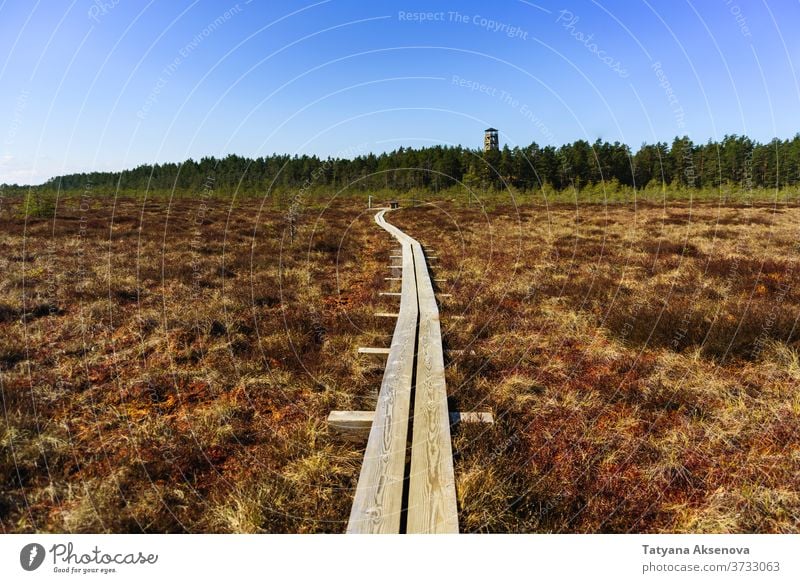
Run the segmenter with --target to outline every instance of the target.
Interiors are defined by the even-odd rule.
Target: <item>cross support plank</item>
[[[406,533],[458,533],[458,520],[450,428],[452,423],[464,421],[467,414],[460,414],[454,422],[448,408],[439,312],[423,249],[420,243],[387,221],[385,209],[375,215],[375,222],[394,237],[401,246],[401,265],[390,265],[390,269],[401,270],[401,292],[379,292],[385,296],[400,296],[400,306],[390,349],[360,348],[359,353],[388,355],[376,409],[370,420],[363,411],[349,417],[343,412],[334,412],[330,427],[348,432],[368,431],[369,435],[347,528],[347,533],[398,533],[404,516]],[[406,466],[406,451],[409,437],[411,441],[410,465]],[[411,409],[412,395],[414,404],[413,416]]]
[[[335,433],[353,439],[362,440],[368,436],[376,411],[331,411],[327,419],[328,428]],[[460,424],[485,424],[490,425],[494,424],[493,414],[489,412],[451,412],[449,416],[450,427]]]
[[[368,347],[359,347],[357,352],[358,354],[377,355],[388,355],[390,352],[390,348]]]

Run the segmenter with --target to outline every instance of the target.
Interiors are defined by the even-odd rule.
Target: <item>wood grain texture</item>
[[[327,423],[329,428],[332,432],[346,440],[362,442],[367,438],[369,432],[375,415],[375,411],[332,411],[327,418]]]
[[[333,432],[349,439],[362,441],[367,438],[375,415],[375,411],[331,411],[327,419],[328,428]],[[462,423],[471,424],[494,424],[492,412],[450,412],[449,419],[451,427]]]
[[[373,422],[370,431],[347,528],[347,533],[399,533],[402,511],[409,412],[411,396],[418,309],[414,264],[414,256],[411,245],[412,240],[384,219],[385,210],[377,213],[375,219],[378,224],[396,238],[402,248],[402,292],[398,318],[392,340]]]
[[[494,418],[492,413],[488,411],[482,412],[454,412],[450,413],[450,421],[451,427],[460,423],[473,424],[481,423],[486,424],[494,424]]]
[[[390,354],[390,348],[376,347],[359,347],[357,351],[358,354],[377,355],[386,355]]]
[[[412,245],[414,256],[419,312],[417,359],[411,459],[407,516],[407,533],[458,533],[458,520],[450,429],[450,418],[447,403],[444,362],[438,306],[422,248],[416,240]]]
[[[402,265],[388,267],[402,271],[401,292],[381,292],[381,296],[400,294],[400,308],[374,415],[347,529],[348,533],[400,533],[402,514],[406,511],[406,533],[458,533],[458,523],[450,428],[452,421],[448,410],[438,306],[423,250],[418,242],[389,223],[382,209],[375,217],[377,224],[391,234],[401,245]],[[410,469],[408,477],[408,509],[403,509],[405,466],[409,424],[412,428]],[[412,391],[414,398],[413,420],[409,421]],[[362,416],[355,422],[364,427],[366,418]],[[412,388],[415,372],[417,381]],[[346,423],[354,421],[338,419]]]

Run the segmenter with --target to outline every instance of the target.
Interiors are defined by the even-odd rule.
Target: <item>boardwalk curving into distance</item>
[[[376,408],[372,420],[364,458],[347,529],[347,533],[458,533],[457,509],[450,429],[451,418],[448,411],[439,312],[424,253],[419,243],[386,220],[384,208],[375,215],[376,223],[391,234],[401,245],[400,261],[401,279],[400,305]],[[411,443],[410,466],[406,462],[409,439]]]

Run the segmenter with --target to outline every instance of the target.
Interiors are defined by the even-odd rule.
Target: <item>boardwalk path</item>
[[[419,243],[385,220],[386,209],[375,215],[376,222],[400,243],[402,276],[399,313],[389,352],[347,530],[348,533],[458,533],[457,509],[439,313],[424,253]],[[410,466],[406,463],[409,439],[411,444]]]

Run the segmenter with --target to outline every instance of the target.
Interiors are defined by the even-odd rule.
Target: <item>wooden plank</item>
[[[332,411],[327,418],[327,422],[329,429],[334,433],[352,441],[363,441],[368,435],[375,415],[375,411]]]
[[[407,533],[458,533],[457,506],[444,364],[438,306],[422,248],[416,240],[412,246],[414,255],[419,313],[416,378],[407,518]]]
[[[402,292],[398,317],[380,390],[373,422],[371,426],[347,528],[347,533],[399,533],[402,516],[407,443],[418,311],[413,255],[410,238],[385,220],[383,210],[376,214],[375,219],[378,224],[396,238],[402,247]]]
[[[461,423],[471,424],[475,423],[494,424],[493,414],[490,412],[452,412],[450,415],[450,422],[451,426]]]
[[[403,514],[403,499],[407,500],[406,533],[458,533],[458,523],[450,428],[451,424],[465,418],[461,413],[456,420],[448,411],[438,306],[423,250],[419,243],[389,223],[383,209],[374,216],[377,223],[398,240],[402,249],[402,265],[392,265],[390,269],[402,270],[401,292],[379,292],[383,295],[400,295],[400,307],[390,349],[381,350],[388,357],[377,406],[372,418],[363,462],[347,528],[347,533],[398,533]],[[333,418],[334,424],[352,431],[358,426],[364,431],[367,417],[360,412],[353,418],[342,417],[343,411]],[[411,458],[406,491],[406,453],[412,392],[414,396],[414,411],[411,440]],[[415,371],[416,385],[411,387]]]
[[[384,296],[402,296],[402,292],[379,292],[379,295]]]
[[[368,436],[376,411],[332,411],[327,418],[327,425],[330,430],[349,439],[363,440]],[[492,412],[453,412],[448,415],[451,428],[461,423],[472,424],[494,424]]]
[[[379,313],[375,313],[375,316],[378,317],[395,318],[399,317],[399,313],[377,312]]]
[[[368,347],[358,347],[358,354],[379,355],[388,355],[390,352],[390,348]]]

